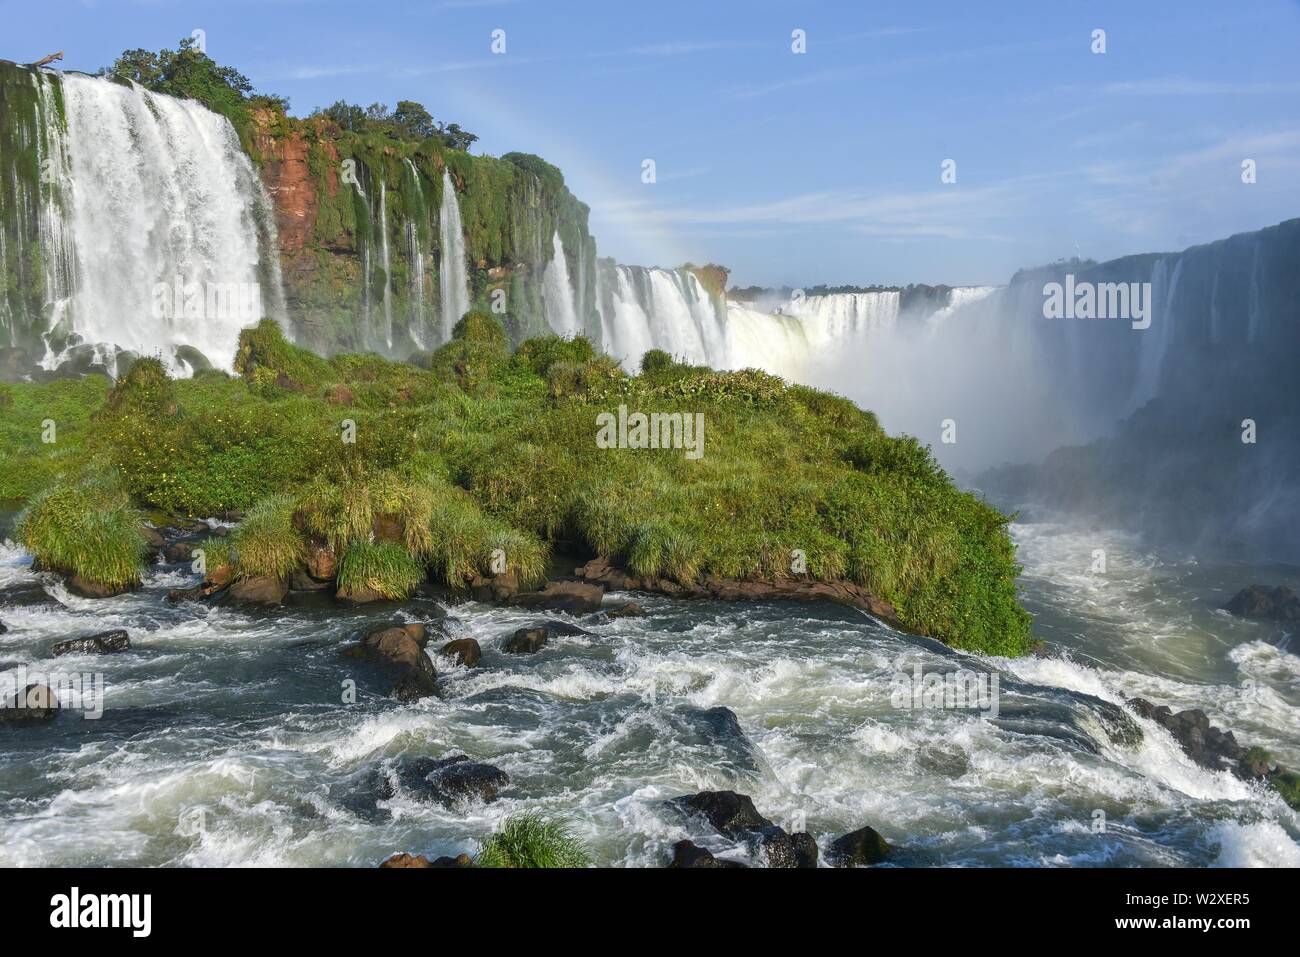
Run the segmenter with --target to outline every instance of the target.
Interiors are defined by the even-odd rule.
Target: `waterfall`
[[[380,264],[384,274],[384,284],[382,305],[384,313],[384,328],[383,333],[386,346],[391,349],[393,342],[393,331],[391,289],[391,263],[387,219],[386,183],[381,177],[379,195],[379,227],[381,239],[380,248]]]
[[[49,100],[44,108],[51,146],[47,172],[57,180],[59,203],[47,205],[41,246],[47,262],[47,300],[51,313],[50,333],[73,333],[89,344],[109,344],[141,354],[161,353],[180,372],[188,367],[174,358],[178,346],[195,347],[217,367],[231,369],[240,331],[268,313],[283,321],[283,294],[279,286],[278,262],[264,266],[263,250],[277,250],[269,202],[230,122],[193,101],[176,99],[103,79],[69,74],[60,78],[67,128],[61,128]],[[60,359],[52,353],[44,360],[48,368]]]
[[[553,235],[552,243],[553,253],[543,272],[543,300],[546,321],[559,336],[571,337],[582,331],[575,303],[575,296],[570,280],[563,244],[557,230]]]
[[[405,159],[405,165],[410,175],[415,196],[415,205],[421,219],[408,215],[405,228],[407,247],[407,258],[410,265],[410,295],[411,301],[410,324],[410,335],[421,350],[429,346],[425,305],[426,291],[426,278],[424,256],[420,235],[420,225],[425,215],[426,205],[418,171],[411,159]]]
[[[443,191],[439,217],[440,253],[439,284],[442,332],[442,341],[449,340],[455,324],[470,308],[467,261],[459,204],[453,182],[448,171],[443,169]]]
[[[846,348],[852,343],[862,342],[872,335],[890,328],[897,322],[900,310],[900,291],[828,294],[794,298],[780,309],[781,314],[795,317],[800,320],[813,349]]]

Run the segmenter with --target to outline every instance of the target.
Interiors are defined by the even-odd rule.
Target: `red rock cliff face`
[[[257,131],[254,137],[255,148],[264,159],[259,172],[272,201],[282,254],[290,257],[302,251],[310,242],[314,233],[318,206],[317,191],[308,163],[309,147],[300,131],[277,136],[274,131],[277,114],[262,110],[254,115]],[[331,168],[327,175],[332,180],[337,179]],[[337,181],[330,183],[336,193]]]

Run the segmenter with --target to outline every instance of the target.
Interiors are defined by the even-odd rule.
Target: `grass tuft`
[[[547,819],[534,812],[526,812],[506,819],[497,831],[482,843],[475,861],[476,866],[488,868],[583,868],[591,865],[590,854],[582,841],[575,836],[564,823]]]
[[[109,472],[81,479],[59,482],[34,497],[17,521],[16,538],[43,567],[114,588],[130,587],[139,584],[143,572],[146,543],[142,530],[145,516],[132,505],[116,474]]]

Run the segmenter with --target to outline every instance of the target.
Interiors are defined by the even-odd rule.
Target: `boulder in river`
[[[606,616],[611,619],[615,619],[633,617],[644,617],[647,613],[637,602],[629,602],[618,608],[610,609],[605,611]]]
[[[62,604],[47,592],[42,584],[37,581],[29,581],[17,583],[0,588],[0,606],[27,607],[58,606]]]
[[[278,607],[282,605],[288,593],[288,584],[286,580],[267,576],[251,576],[237,580],[225,591],[228,599],[238,604],[268,607]]]
[[[1223,607],[1234,615],[1247,618],[1292,621],[1300,620],[1300,598],[1290,589],[1283,586],[1271,587],[1255,584],[1242,589]]]
[[[743,868],[747,866],[738,861],[716,858],[710,851],[695,844],[689,840],[682,840],[673,845],[673,857],[667,867],[680,869],[709,868]]]
[[[604,595],[604,587],[598,584],[574,580],[552,580],[541,591],[521,593],[508,600],[505,604],[523,608],[566,612],[570,614],[582,614],[600,610]]]
[[[130,646],[129,634],[124,630],[110,630],[83,637],[56,642],[50,649],[51,656],[59,656],[71,654],[109,654],[128,650]]]
[[[441,648],[439,653],[443,656],[455,660],[458,664],[471,668],[476,667],[481,658],[481,647],[478,641],[472,638],[455,639],[447,643]]]
[[[422,757],[403,762],[396,770],[396,779],[402,789],[420,798],[432,799],[448,807],[491,802],[511,780],[506,772],[490,764],[473,761],[466,755],[458,755],[447,758],[437,759]],[[382,797],[392,797],[391,780],[385,775],[381,779],[379,790]]]
[[[828,849],[827,859],[832,866],[844,868],[860,866],[870,866],[881,862],[888,856],[892,848],[879,833],[868,825],[834,840]]]
[[[82,598],[97,599],[117,596],[132,590],[137,586],[131,584],[117,585],[108,585],[90,580],[79,574],[74,574],[67,579],[65,584],[69,592]]]
[[[1175,713],[1167,706],[1157,706],[1143,698],[1133,698],[1127,702],[1130,708],[1143,717],[1154,721],[1169,731],[1188,756],[1199,765],[1211,770],[1230,770],[1242,777],[1241,763],[1247,755],[1247,749],[1237,743],[1231,731],[1224,731],[1211,725],[1205,712],[1199,709],[1190,709]]]
[[[45,684],[29,684],[21,691],[8,696],[0,705],[0,724],[16,725],[42,723],[53,719],[59,707],[57,694]]]
[[[675,799],[670,803],[681,810],[701,816],[723,835],[762,853],[770,868],[807,868],[816,866],[818,855],[816,841],[805,832],[789,833],[760,814],[749,797],[730,790],[718,791],[706,791]]]
[[[421,641],[413,636],[414,626],[394,626],[372,631],[363,638],[361,648],[364,656],[378,667],[392,683],[391,693],[400,700],[415,700],[435,693],[436,673],[433,663],[424,652]],[[418,632],[423,637],[423,625]]]

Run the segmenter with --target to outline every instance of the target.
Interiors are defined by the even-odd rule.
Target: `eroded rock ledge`
[[[850,581],[825,582],[812,580],[745,580],[707,575],[699,582],[686,585],[667,579],[636,576],[614,565],[607,558],[596,558],[577,568],[574,573],[580,580],[602,585],[611,590],[632,590],[656,593],[678,598],[704,598],[727,601],[793,600],[802,601],[828,601],[864,609],[898,627],[897,612],[891,604],[876,597]]]

